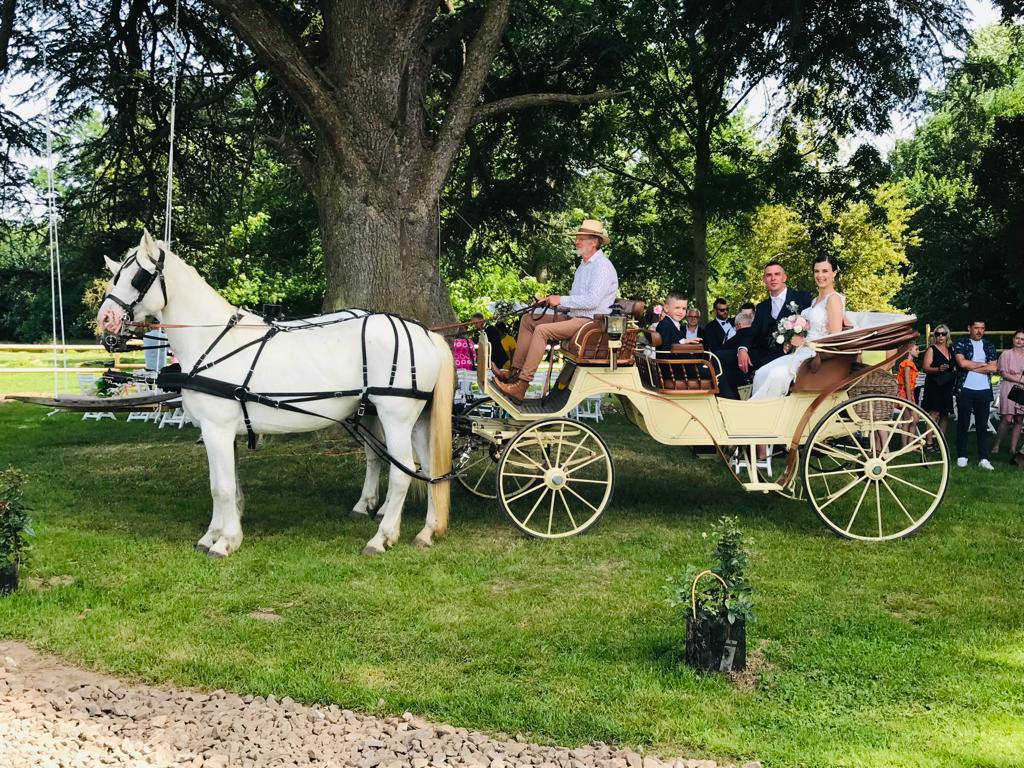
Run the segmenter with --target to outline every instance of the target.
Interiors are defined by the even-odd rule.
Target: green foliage
[[[901,180],[914,211],[909,227],[921,232],[921,242],[908,250],[911,278],[904,285],[897,300],[933,323],[943,321],[959,327],[974,312],[983,311],[991,327],[1016,327],[1024,294],[1024,210],[1019,192],[1024,186],[1024,154],[1020,150],[1024,112],[1024,29],[1019,25],[1001,25],[976,31],[964,61],[951,72],[944,88],[931,95],[932,112],[910,140],[898,143],[892,154],[894,175]]]
[[[740,619],[749,624],[756,621],[752,596],[753,590],[747,579],[747,571],[750,565],[750,559],[745,540],[736,517],[723,516],[711,526],[711,535],[716,543],[713,553],[716,562],[709,569],[724,581],[724,585],[712,577],[704,576],[694,585],[696,577],[706,569],[690,564],[679,578],[669,578],[667,588],[669,605],[691,616],[695,603],[697,615],[706,619],[723,618],[732,623]]]
[[[24,497],[24,490],[27,480],[26,476],[20,469],[10,466],[0,473],[0,565],[21,565],[25,563],[31,548],[29,537],[34,534]]]
[[[751,218],[749,233],[729,262],[722,263],[717,276],[711,283],[713,294],[722,296],[734,304],[763,298],[762,268],[768,260],[778,260],[786,270],[791,287],[815,292],[811,264],[815,254],[825,252],[836,256],[843,267],[838,287],[845,295],[852,310],[897,311],[893,303],[909,273],[907,250],[920,244],[919,233],[910,226],[915,209],[911,207],[904,186],[885,182],[867,192],[867,200],[824,201],[807,212],[782,204],[760,206]]]
[[[449,281],[449,288],[456,315],[460,320],[467,320],[475,313],[490,314],[489,304],[495,302],[531,302],[535,296],[549,293],[549,286],[528,275],[521,275],[514,266],[490,261],[481,264],[464,277]]]

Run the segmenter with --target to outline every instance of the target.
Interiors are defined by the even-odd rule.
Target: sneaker
[[[982,469],[991,471],[995,469],[988,459],[983,459],[979,461],[978,466]]]
[[[965,457],[959,457],[957,460],[957,467],[963,468],[968,466],[968,459]]]

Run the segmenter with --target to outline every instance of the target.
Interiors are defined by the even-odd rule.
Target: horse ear
[[[157,246],[156,242],[147,228],[144,228],[143,235],[140,245],[144,254],[148,256],[154,255],[157,251]]]
[[[116,275],[121,265],[117,262],[113,260],[106,256],[103,256],[107,268],[111,273]]]

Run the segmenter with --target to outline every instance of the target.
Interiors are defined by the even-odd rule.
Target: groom
[[[787,276],[782,264],[773,260],[764,266],[763,280],[770,296],[756,305],[753,324],[733,355],[727,349],[719,352],[723,367],[734,389],[743,383],[758,368],[783,355],[782,346],[774,342],[779,320],[809,307],[812,300],[811,293],[786,288]]]

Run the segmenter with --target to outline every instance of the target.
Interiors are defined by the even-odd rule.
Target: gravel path
[[[306,706],[287,698],[242,696],[222,691],[168,690],[136,685],[68,666],[38,654],[23,644],[0,642],[0,766],[7,768],[92,768],[99,766],[222,768],[240,766],[350,766],[357,768],[430,768],[434,767],[501,768],[530,765],[542,768],[719,768],[713,760],[661,759],[597,743],[573,750],[491,738],[481,733],[426,722],[407,713],[402,718],[378,718],[331,706]],[[746,763],[742,768],[760,768],[760,763]]]

